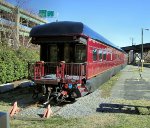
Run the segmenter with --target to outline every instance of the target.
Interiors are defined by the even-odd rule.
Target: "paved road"
[[[145,66],[143,72],[139,72],[139,68],[136,66],[127,65],[121,72],[121,76],[116,83],[112,90],[111,95],[114,98],[118,98],[130,100],[149,99],[150,99],[150,68],[146,68]]]

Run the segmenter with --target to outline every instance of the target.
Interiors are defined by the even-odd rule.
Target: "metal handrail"
[[[62,62],[58,63],[52,62],[46,62],[40,61],[35,63],[30,63],[28,64],[29,70],[28,68],[29,73],[27,74],[29,74],[29,78],[31,78],[35,80],[37,79],[41,79],[43,77],[47,75],[52,75],[50,74],[56,75],[56,79],[62,79],[64,81],[72,79],[75,79],[81,81],[84,76],[85,76],[86,72],[86,64],[82,63],[66,63]]]

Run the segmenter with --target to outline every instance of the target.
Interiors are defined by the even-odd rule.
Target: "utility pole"
[[[15,31],[14,35],[15,33],[14,39],[15,37],[15,41],[14,45],[15,49],[18,49],[19,47],[19,32],[20,18],[20,14],[19,9],[20,8],[16,7],[15,12]]]
[[[143,72],[143,65],[144,61],[143,54],[143,30],[147,30],[148,31],[150,29],[143,29],[142,27],[141,32],[141,46],[142,44],[141,49],[141,72]]]
[[[134,45],[133,42],[134,38],[132,37],[131,39],[132,43],[132,47]]]

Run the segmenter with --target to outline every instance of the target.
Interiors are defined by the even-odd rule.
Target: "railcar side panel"
[[[116,49],[106,45],[101,42],[99,42],[89,38],[87,44],[87,55],[88,53],[87,58],[87,79],[89,79],[102,73],[103,72],[112,68],[119,65],[124,64],[124,53],[121,52],[117,50]]]

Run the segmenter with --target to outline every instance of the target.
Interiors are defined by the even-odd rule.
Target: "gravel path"
[[[110,98],[106,99],[101,98],[100,94],[100,90],[96,90],[96,91],[84,97],[82,97],[78,99],[77,100],[74,104],[69,104],[67,105],[59,111],[57,112],[57,116],[58,115],[62,116],[66,118],[73,117],[80,117],[89,115],[94,114],[96,114],[96,110],[99,106],[99,104],[104,103],[110,103],[111,101],[111,99]]]
[[[120,72],[122,72],[121,76],[114,86],[111,93],[111,97],[117,99],[124,99],[131,100],[148,99],[149,101],[150,97],[150,68],[144,68],[144,71],[142,73],[138,71],[140,69],[136,66],[129,65]]]

